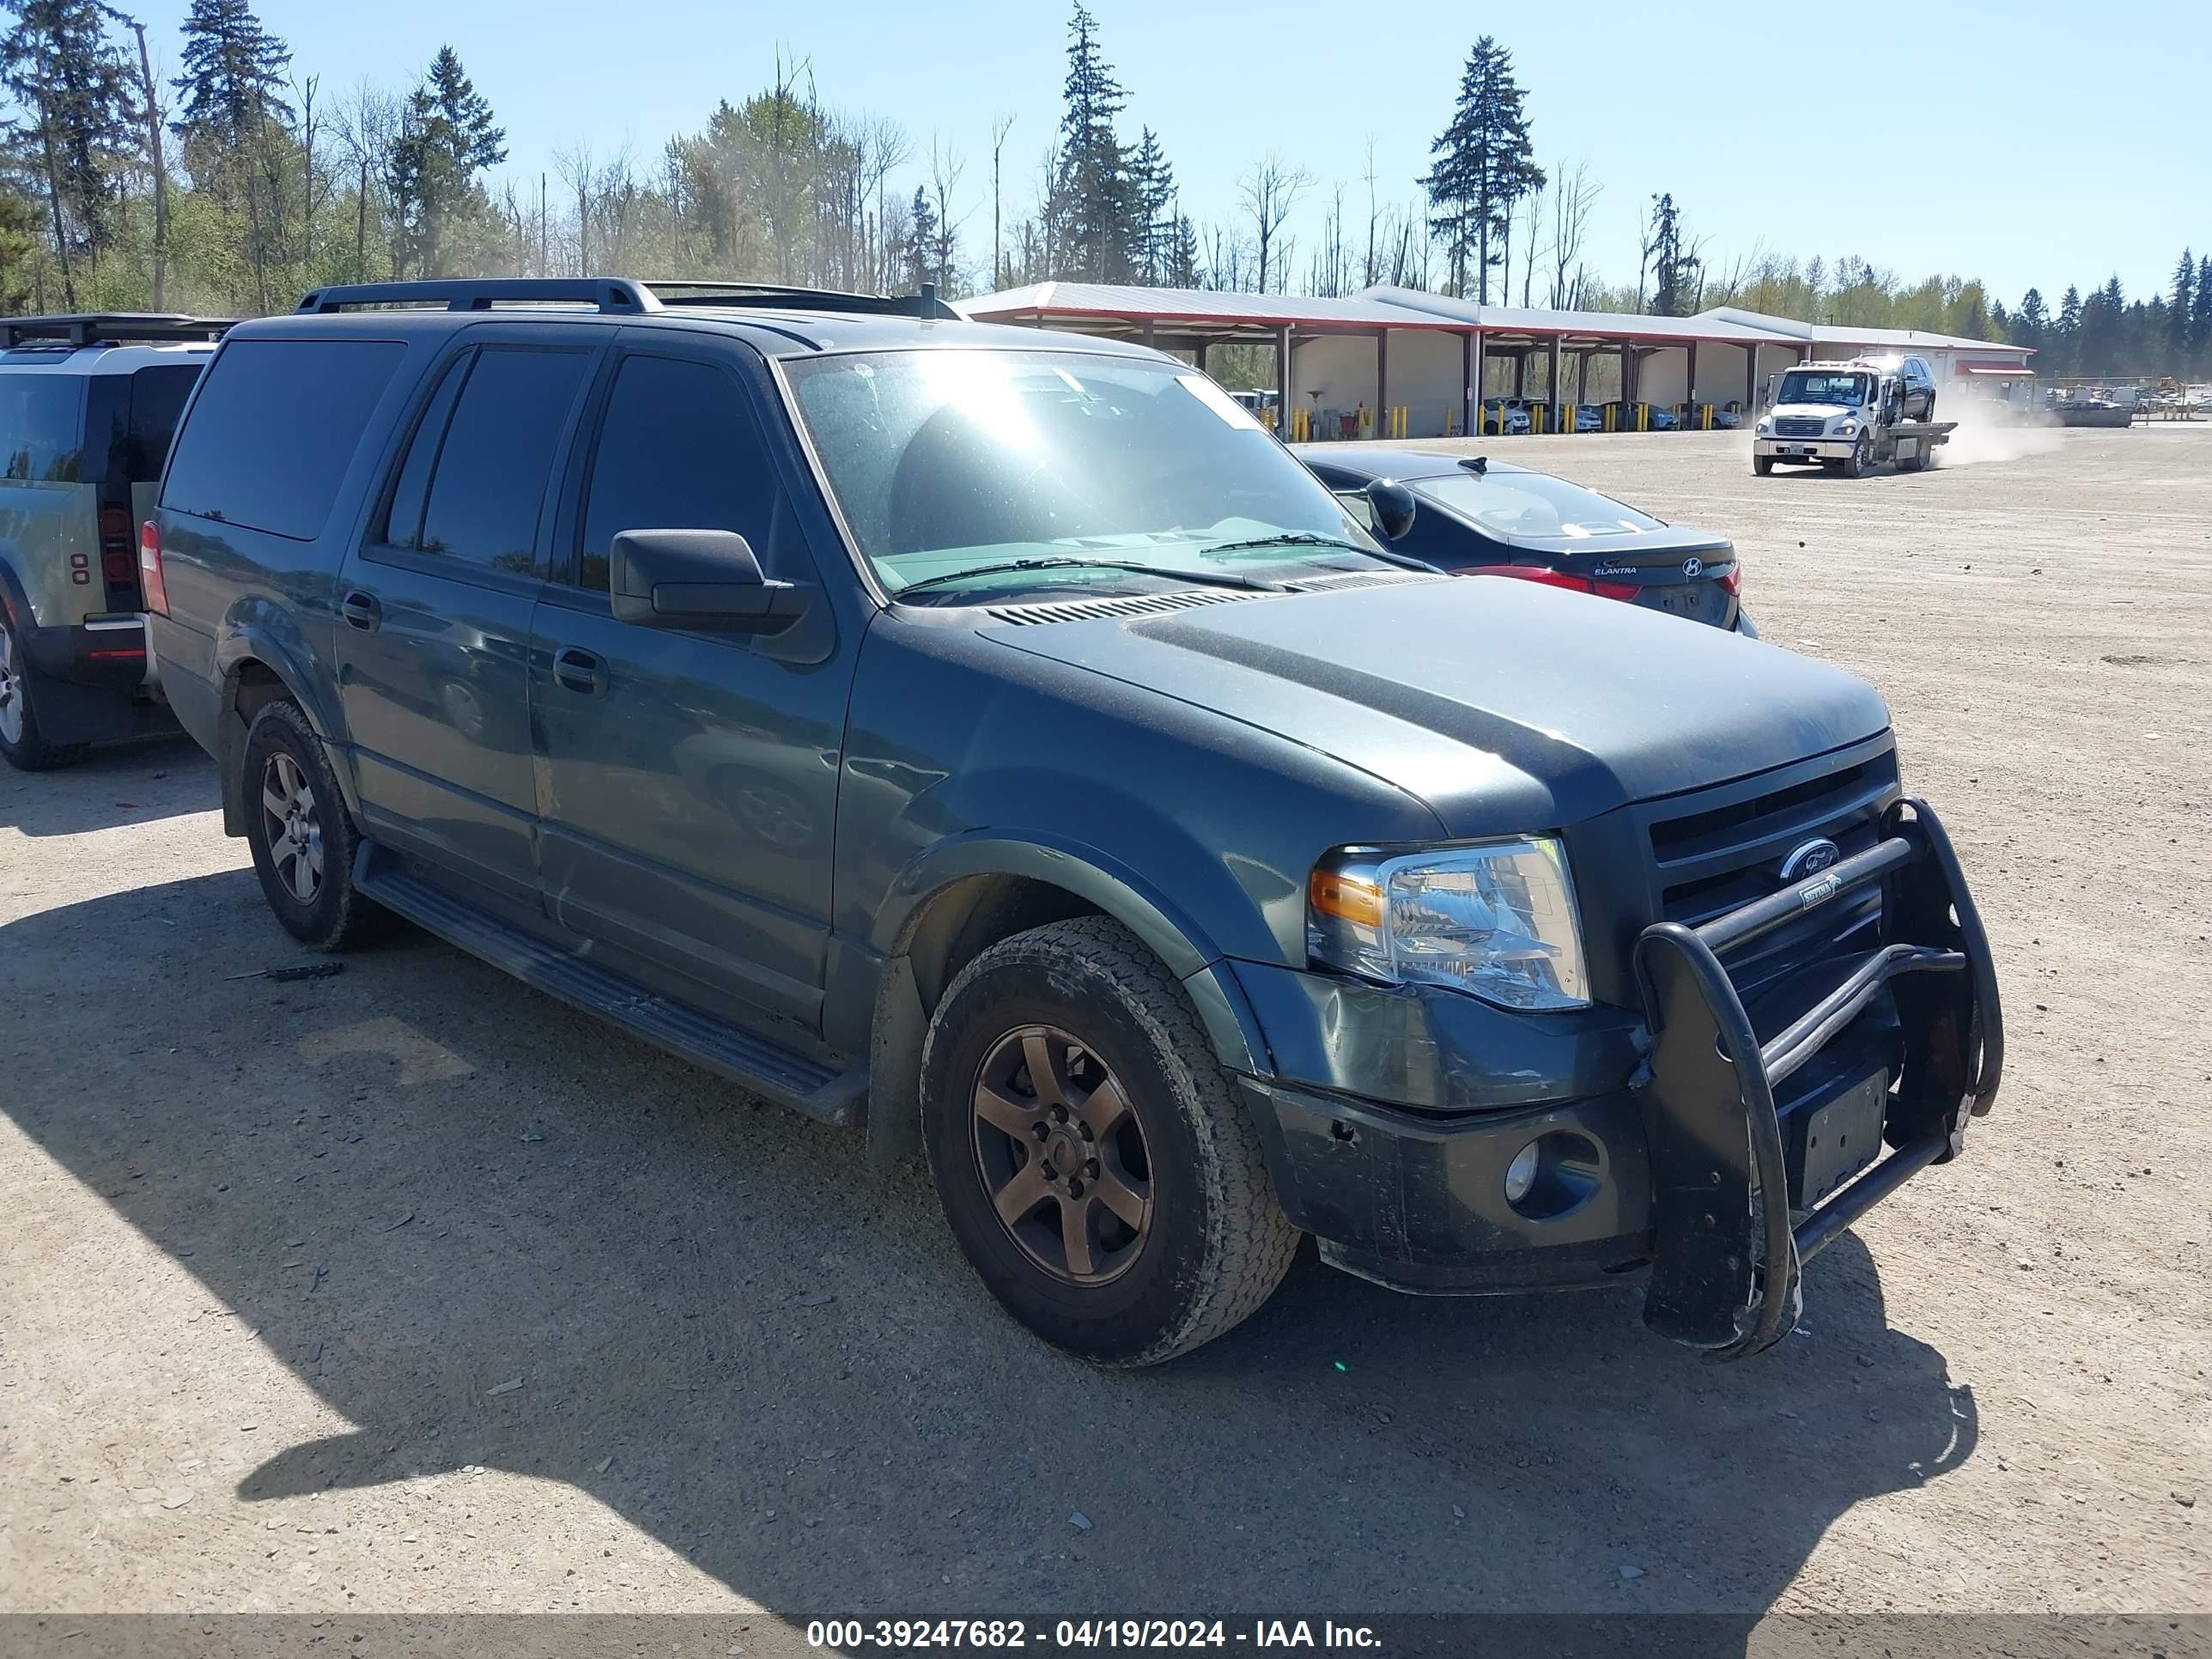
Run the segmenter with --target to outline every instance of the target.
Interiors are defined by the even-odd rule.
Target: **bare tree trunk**
[[[73,312],[76,307],[74,278],[69,255],[57,161],[54,153],[51,128],[42,96],[40,102],[40,131],[57,250],[63,276],[64,309]]]
[[[155,240],[151,303],[158,312],[164,305],[168,222],[167,179],[161,130],[162,125],[156,87],[152,73],[144,24],[127,16],[123,20],[137,36],[141,68],[149,157],[155,176]]]
[[[369,154],[365,148],[360,154],[357,200],[356,249],[355,264],[355,276],[357,282],[366,282],[366,245],[368,216],[368,190],[370,170]]]

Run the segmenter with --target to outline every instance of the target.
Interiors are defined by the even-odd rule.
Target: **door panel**
[[[421,555],[351,560],[340,583],[341,615],[336,641],[340,684],[367,833],[465,869],[514,897],[534,891],[532,838],[536,811],[529,710],[528,651],[535,583],[496,587],[423,572],[415,562]]]
[[[537,686],[544,757],[541,797],[541,878],[549,912],[565,926],[641,953],[721,991],[810,1021],[818,1010],[822,952],[826,943],[835,793],[844,713],[844,676],[800,670],[754,655],[748,643],[630,626],[576,593],[548,598],[538,609]],[[600,689],[554,677],[555,655],[586,652],[599,663]]]
[[[594,354],[543,325],[508,324],[470,330],[434,373],[366,544],[349,558],[340,577],[335,651],[351,756],[367,832],[536,908],[536,757],[530,714],[532,620],[544,569],[549,499],[571,418],[591,375]]]
[[[605,590],[607,544],[625,528],[715,528],[745,535],[769,577],[817,585],[817,568],[760,432],[758,407],[729,358],[669,344],[660,333],[609,368],[593,444],[580,447],[563,505],[563,554],[574,581],[549,585],[537,611],[532,659],[541,756],[538,795],[542,882],[548,911],[566,927],[639,954],[719,994],[817,1025],[829,923],[836,789],[854,653],[832,634],[808,662],[767,641],[634,626],[614,619]],[[813,623],[830,624],[817,587]]]

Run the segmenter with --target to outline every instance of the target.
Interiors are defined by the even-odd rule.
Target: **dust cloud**
[[[2061,445],[2060,429],[2053,418],[2043,412],[2014,410],[1990,398],[1968,397],[1944,402],[1939,407],[1940,417],[1960,422],[1947,444],[1935,451],[1938,466],[2012,461],[2051,453]]]

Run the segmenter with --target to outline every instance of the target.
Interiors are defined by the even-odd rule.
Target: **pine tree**
[[[2212,252],[2199,258],[2193,301],[2191,348],[2192,356],[2202,364],[2212,357]]]
[[[939,262],[940,240],[938,216],[925,188],[917,185],[912,202],[905,264],[906,286],[909,291],[917,291],[925,283],[943,284]]]
[[[2018,310],[2010,319],[2008,337],[2011,344],[2031,349],[2041,349],[2051,325],[2046,306],[2038,289],[2031,288],[2027,292]]]
[[[1522,90],[1513,77],[1510,53],[1486,34],[1474,43],[1462,73],[1460,92],[1450,122],[1431,144],[1432,168],[1422,179],[1432,205],[1431,229],[1449,239],[1455,290],[1465,295],[1468,252],[1474,253],[1478,300],[1487,304],[1493,239],[1503,240],[1515,203],[1544,180],[1535,166]]]
[[[1168,287],[1196,288],[1203,285],[1205,274],[1200,263],[1199,239],[1188,215],[1176,214],[1163,281]]]
[[[16,21],[0,45],[0,79],[21,107],[5,132],[23,170],[46,187],[49,226],[61,266],[64,303],[77,307],[74,257],[82,253],[90,264],[95,289],[99,258],[113,237],[122,167],[136,144],[137,111],[125,65],[106,33],[106,12],[95,0],[8,0]]]
[[[505,159],[504,131],[494,125],[490,106],[471,82],[453,48],[442,46],[424,79],[410,98],[390,159],[391,187],[401,216],[395,268],[427,278],[451,275],[452,237],[459,222],[489,209],[477,175]]]
[[[1130,206],[1129,250],[1132,275],[1147,283],[1163,283],[1175,233],[1173,209],[1176,193],[1172,170],[1153,129],[1143,127],[1139,144],[1128,168]]]
[[[38,291],[33,264],[41,246],[39,210],[32,201],[11,190],[0,186],[0,314],[21,314],[34,306]]]
[[[291,120],[293,110],[282,94],[291,53],[283,40],[266,31],[246,0],[193,0],[183,27],[185,74],[172,83],[185,97],[173,129],[185,143],[186,163],[198,182],[211,187],[227,205],[243,196],[248,220],[248,252],[253,263],[260,307],[269,309],[269,241],[264,219],[262,184],[273,124]]]
[[[2083,308],[2078,289],[2070,284],[2063,297],[2059,313],[2051,331],[2051,351],[2057,372],[2069,374],[2078,372],[2080,368],[2079,347]]]
[[[2175,270],[2167,307],[2166,349],[2175,373],[2185,372],[2185,366],[2193,354],[2193,329],[2196,282],[2196,263],[2191,250],[2185,248]]]
[[[1680,212],[1669,193],[1656,196],[1650,224],[1650,242],[1654,267],[1655,289],[1652,307],[1654,314],[1664,316],[1689,315],[1701,260],[1684,248]]]
[[[1114,124],[1127,99],[1097,46],[1096,21],[1079,1],[1071,21],[1059,166],[1048,209],[1060,255],[1060,264],[1075,276],[1102,283],[1126,276],[1129,265],[1130,179]]]

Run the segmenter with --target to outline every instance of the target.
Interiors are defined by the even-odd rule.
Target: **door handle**
[[[552,676],[556,682],[567,689],[586,695],[595,695],[603,689],[607,679],[604,660],[592,653],[574,647],[563,647],[555,652],[552,661]]]
[[[340,607],[341,613],[349,624],[362,631],[374,632],[381,625],[381,604],[372,595],[363,591],[356,590],[345,594]]]

